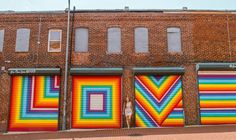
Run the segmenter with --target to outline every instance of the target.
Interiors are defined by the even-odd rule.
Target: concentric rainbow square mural
[[[72,95],[72,128],[120,128],[121,126],[121,76],[73,76]]]
[[[135,109],[136,127],[167,127],[180,126],[184,126],[184,115],[182,101],[182,87],[181,76],[177,75],[167,75],[163,76],[151,75],[139,75],[135,77]]]
[[[59,98],[60,76],[12,76],[11,94],[10,101],[10,114],[9,118],[8,131],[54,131],[58,130],[58,114]]]
[[[236,124],[236,71],[199,71],[198,74],[199,91],[200,105],[200,109],[201,123],[202,125],[223,124]]]

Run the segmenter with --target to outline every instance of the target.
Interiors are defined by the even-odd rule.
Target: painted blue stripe
[[[236,113],[236,110],[201,110],[201,113]]]
[[[201,116],[212,117],[236,117],[236,113],[205,113],[201,112],[201,114],[200,112]]]
[[[168,118],[171,117],[176,118],[174,117],[179,118],[183,118],[183,111],[179,112],[173,112],[175,111],[171,112],[168,116]]]
[[[234,93],[199,93],[201,97],[202,96],[210,96],[208,97],[213,96],[236,96],[236,92]]]
[[[153,76],[148,76],[152,81],[152,83],[153,81],[155,85],[159,86],[165,81],[166,77],[167,76],[164,76],[159,79],[157,77]]]
[[[210,95],[200,94],[200,100],[236,100],[236,95],[231,95],[233,94],[229,95],[225,95],[221,94],[223,95],[218,95],[212,96]]]
[[[183,115],[183,110],[174,110],[170,113],[173,114],[181,114],[182,113]]]
[[[225,76],[221,76],[215,75],[217,76],[213,75],[215,76],[199,76],[199,78],[197,79],[202,80],[235,80],[236,78],[235,76],[233,77],[229,75]]]
[[[199,79],[199,83],[202,84],[216,84],[214,83],[221,84],[227,84],[225,83],[230,84],[236,84],[236,79],[232,79],[228,78],[229,79],[223,78],[212,79],[208,78],[209,79],[202,78],[204,79]]]

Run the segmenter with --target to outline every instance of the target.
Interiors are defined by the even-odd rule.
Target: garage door
[[[181,76],[179,75],[135,75],[135,112],[136,127],[167,127],[180,126],[184,126],[184,115],[182,101],[182,87]]]
[[[121,128],[121,76],[101,75],[97,76],[89,75],[79,75],[73,76],[72,87],[72,128]]]
[[[218,124],[236,124],[236,71],[199,71],[198,74],[199,91],[200,107],[201,124],[203,125]]]
[[[10,107],[10,113],[8,127],[8,131],[51,131],[58,130],[58,113],[59,99],[60,77],[58,76],[19,76],[13,75],[11,78],[12,83],[11,84]]]

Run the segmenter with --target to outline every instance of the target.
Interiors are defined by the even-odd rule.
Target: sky
[[[188,9],[202,9],[207,10],[205,9],[218,10],[236,10],[236,0],[71,0],[71,7],[75,6],[77,10],[80,9],[122,9],[126,6],[129,6],[130,9],[182,9],[182,7],[188,7]],[[65,10],[67,6],[67,0],[0,0],[0,11],[5,11],[9,10],[18,11],[38,11],[59,10]]]

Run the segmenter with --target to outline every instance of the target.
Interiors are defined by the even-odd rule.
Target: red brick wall
[[[24,68],[47,67],[59,67],[64,69],[65,57],[66,36],[67,22],[67,18],[66,14],[62,13],[52,13],[50,14],[0,14],[0,29],[5,29],[4,46],[3,52],[0,52],[0,67],[5,65],[6,69],[11,68]],[[0,75],[1,83],[0,82],[1,88],[0,87],[1,107],[0,116],[1,120],[0,129],[5,132],[7,129],[7,121],[9,104],[10,84],[10,77],[6,72]],[[21,53],[15,51],[16,36],[16,32],[18,28],[28,28],[31,30],[30,35],[29,52]],[[49,29],[54,29],[54,28],[62,30],[62,52],[58,53],[51,53],[47,52],[48,46],[48,33]],[[40,44],[38,44],[39,31],[40,17],[41,19],[41,25]],[[61,85],[61,96],[60,103],[63,99],[63,82]],[[64,81],[64,71],[62,74],[61,81]],[[6,62],[4,61],[10,61],[10,63]],[[60,104],[62,109],[62,102],[61,104]],[[60,118],[60,123],[62,121]]]
[[[187,125],[195,125],[199,123],[198,108],[198,94],[196,68],[196,63],[203,62],[234,62],[236,59],[236,14],[218,13],[169,13],[147,12],[85,12],[83,13],[75,13],[74,24],[74,28],[81,27],[87,27],[89,30],[89,52],[85,53],[77,53],[73,52],[74,48],[74,31],[72,35],[72,67],[124,67],[123,82],[123,93],[134,96],[132,67],[180,66],[184,67],[186,72],[183,76],[183,91],[186,122]],[[0,14],[0,28],[5,28],[5,37],[3,54],[0,51],[0,66],[6,66],[6,68],[25,67],[60,67],[64,70],[64,60],[65,54],[67,18],[65,13],[37,13],[23,14]],[[180,27],[182,38],[182,53],[167,53],[167,42],[166,29],[171,26]],[[110,27],[121,27],[122,53],[118,54],[107,54],[107,29]],[[149,53],[134,53],[134,28],[139,26],[148,28],[149,34]],[[6,129],[5,125],[7,120],[9,89],[10,76],[5,73],[0,75],[0,79],[7,83],[1,82],[1,86],[6,88],[0,88],[0,95],[3,105],[0,109],[1,123],[3,127],[2,131]],[[31,29],[30,48],[28,53],[15,53],[16,28],[26,27]],[[63,33],[62,46],[62,53],[51,53],[47,52],[48,32],[50,28],[62,29]],[[67,123],[67,127],[70,127],[70,83],[68,89]],[[39,48],[37,42],[40,17],[41,17],[41,28],[40,43]],[[61,92],[61,103],[63,99],[63,77],[62,75]],[[10,63],[5,63],[6,60],[11,61]]]

